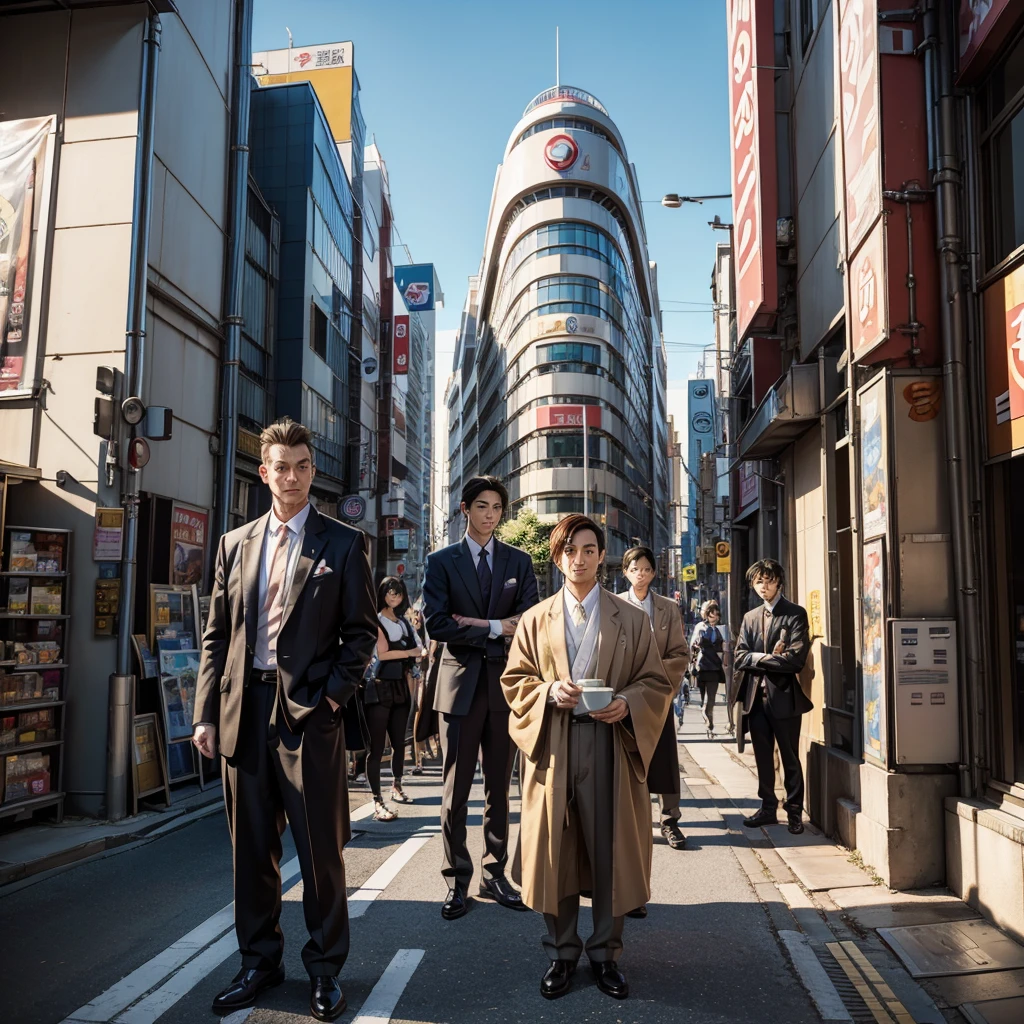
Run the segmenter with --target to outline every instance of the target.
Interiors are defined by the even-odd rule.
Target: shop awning
[[[0,14],[15,14],[69,11],[80,9],[125,6],[140,0],[0,0]],[[178,13],[174,0],[144,0],[153,12],[174,14]]]
[[[765,396],[738,437],[738,454],[740,460],[767,458],[777,454],[804,433],[820,415],[819,369],[817,363],[793,365]]]
[[[0,459],[0,478],[13,478],[23,480],[30,480],[37,481],[41,479],[42,475],[42,471],[38,468],[23,466]]]

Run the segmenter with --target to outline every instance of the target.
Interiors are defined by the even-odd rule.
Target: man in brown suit
[[[558,522],[550,537],[551,559],[566,577],[564,589],[522,614],[501,683],[511,710],[510,735],[523,753],[521,826],[514,873],[526,905],[544,914],[548,932],[543,943],[551,963],[541,982],[541,995],[552,1000],[568,992],[584,944],[577,933],[580,893],[592,894],[594,932],[584,945],[600,990],[615,998],[626,998],[630,989],[617,964],[625,913],[649,899],[652,841],[646,774],[673,694],[645,615],[599,587],[596,576],[606,554],[603,530],[589,518],[575,513]],[[599,678],[612,692],[605,707],[579,683]]]
[[[350,836],[341,708],[353,694],[377,642],[377,624],[365,535],[317,512],[307,501],[314,471],[310,432],[287,418],[266,428],[261,437],[261,477],[271,488],[273,511],[221,538],[217,554],[208,625],[204,637],[195,705],[193,742],[206,758],[222,753],[225,802],[234,855],[235,924],[242,961],[241,971],[213,1002],[212,1011],[222,1016],[253,1003],[261,992],[283,981],[280,860],[285,817],[290,823],[304,882],[303,909],[310,938],[301,955],[311,980],[310,1012],[317,1020],[334,1021],[347,1007],[337,979],[349,951],[349,925],[342,848]]]
[[[665,671],[673,688],[673,701],[678,693],[689,661],[689,650],[685,637],[679,609],[675,602],[654,593],[650,588],[656,576],[655,556],[649,547],[638,546],[628,550],[623,556],[623,573],[631,585],[624,597],[627,602],[644,610],[648,617]],[[683,850],[687,841],[678,824],[681,815],[680,800],[681,794],[679,761],[674,717],[669,709],[648,772],[648,787],[651,793],[658,796],[662,836],[673,850]],[[630,911],[627,916],[641,919],[647,916],[647,906],[640,906]]]

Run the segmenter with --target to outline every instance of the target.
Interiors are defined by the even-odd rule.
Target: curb
[[[55,872],[107,852],[135,843],[168,834],[221,810],[223,805],[223,794],[218,786],[210,794],[210,799],[197,807],[166,811],[147,821],[131,831],[91,839],[66,849],[60,850],[31,861],[5,863],[0,867],[0,896],[8,886],[46,872]]]

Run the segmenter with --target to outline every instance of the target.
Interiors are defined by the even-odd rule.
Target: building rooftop
[[[568,85],[559,85],[545,90],[539,94],[529,103],[524,112],[524,117],[537,107],[548,102],[561,101],[579,102],[593,107],[610,118],[608,111],[598,99],[588,92]]]

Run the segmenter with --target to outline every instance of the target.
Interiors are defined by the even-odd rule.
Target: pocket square
[[[313,576],[316,577],[332,573],[334,571],[326,564],[325,560],[321,560],[314,571]]]
[[[503,585],[503,589],[509,588],[515,586],[517,583],[517,579],[513,577],[507,580]]]

